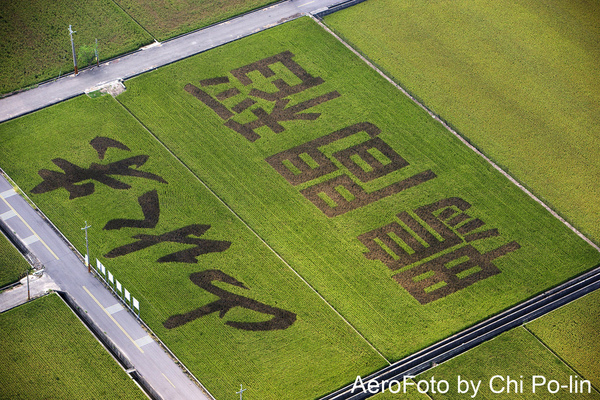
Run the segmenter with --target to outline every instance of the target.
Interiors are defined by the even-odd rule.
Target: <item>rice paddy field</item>
[[[213,0],[200,2],[188,0],[162,0],[149,2],[140,0],[116,0],[115,2],[154,36],[157,40],[162,41],[184,33],[210,25],[223,20],[267,5],[274,2],[273,0],[239,0],[222,2]]]
[[[19,280],[30,267],[28,263],[19,252],[8,240],[4,235],[0,233],[0,287],[6,286]]]
[[[57,294],[50,294],[0,314],[0,362],[2,366],[0,370],[0,399],[40,399],[59,398],[82,399],[147,399],[147,397],[85,327]]]
[[[527,329],[532,333],[579,374],[589,380],[596,389],[600,388],[600,346],[597,340],[597,336],[600,329],[600,291],[596,290],[588,295],[527,324]]]
[[[367,374],[387,364],[385,360],[268,248],[120,105],[110,95],[93,99],[83,96],[0,126],[1,158],[7,161],[11,176],[19,176],[33,200],[77,247],[85,250],[85,240],[79,240],[80,220],[98,228],[89,235],[92,262],[96,257],[140,301],[141,317],[216,398],[226,398],[229,389],[244,381],[260,399],[283,399],[291,386],[297,388],[294,397],[313,398],[353,379],[357,373]],[[126,190],[111,180],[101,179],[106,184],[86,179],[70,188],[74,198],[64,188],[36,194],[34,189],[42,181],[37,170],[54,170],[61,157],[82,168],[94,165],[111,165],[112,178],[131,187]],[[137,176],[115,170],[118,165],[136,163],[130,170],[143,172]],[[140,235],[154,241],[153,245],[133,247]],[[78,189],[93,181],[93,192],[84,196]],[[187,314],[207,305],[212,305],[197,317]],[[28,153],[32,142],[36,141],[36,150]],[[29,155],[19,161],[21,151]]]
[[[78,53],[81,46],[94,46],[97,38],[100,59],[105,60],[152,42],[152,37],[113,2],[109,0],[93,0],[82,2],[67,0],[54,1],[32,0],[24,2],[15,0],[3,0],[0,13],[0,94],[5,94],[73,71],[73,62],[68,27],[73,25],[75,49]],[[86,66],[79,61],[79,68]]]
[[[600,394],[593,386],[585,384],[583,393],[579,385],[575,392],[575,383],[587,379],[572,369],[540,342],[526,328],[520,327],[504,333],[489,341],[420,375],[415,380],[431,380],[432,376],[437,380],[448,380],[450,389],[446,394],[431,391],[427,394],[433,399],[446,399],[471,397],[474,393],[472,383],[467,393],[459,393],[458,378],[472,382],[476,385],[481,381],[476,398],[485,399],[492,399],[500,396],[512,399],[544,399],[554,396],[563,399],[599,399]],[[556,384],[547,385],[550,380],[555,380],[561,385],[567,385],[556,390]],[[542,376],[546,380],[546,384],[541,386]],[[534,376],[538,376],[535,381],[538,386],[534,387]],[[514,383],[508,384],[509,377]],[[461,389],[466,390],[465,383]]]
[[[79,229],[84,219],[97,229],[90,236],[90,251],[141,301],[142,318],[217,398],[225,398],[243,377],[256,399],[316,398],[353,381],[357,375],[365,375],[599,264],[600,254],[520,190],[309,18],[302,18],[126,81],[127,91],[117,97],[77,98],[0,125],[0,161],[7,172],[81,252],[85,245]]]
[[[597,2],[581,1],[522,1],[504,0],[491,3],[480,1],[441,1],[431,2],[384,0],[372,0],[327,16],[324,22],[452,126],[461,134],[596,243],[600,243],[600,204],[597,200],[600,194],[600,161],[597,155],[600,150],[600,78],[597,66],[600,54],[599,30],[600,8]]]

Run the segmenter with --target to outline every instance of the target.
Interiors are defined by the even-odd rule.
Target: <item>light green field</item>
[[[596,388],[600,388],[600,346],[597,339],[600,331],[600,291],[596,290],[590,294],[544,316],[528,324],[527,328],[547,346],[576,371],[587,379],[589,379]]]
[[[573,382],[583,380],[580,376],[551,352],[524,328],[518,327],[502,334],[494,339],[483,344],[420,375],[414,381],[429,380],[434,377],[436,381],[445,380],[449,382],[449,390],[446,394],[427,392],[432,399],[459,399],[472,398],[474,391],[471,387],[466,394],[458,393],[458,379],[473,381],[477,387],[477,382],[481,381],[476,399],[508,398],[513,399],[546,399],[552,397],[563,399],[599,399],[600,395],[592,386],[588,395],[588,386],[584,385],[585,391],[576,393],[574,387],[568,388],[572,376]],[[567,385],[567,388],[560,388],[556,394],[549,393],[547,385],[550,380],[556,380],[561,385]],[[533,394],[533,375],[545,377],[546,385],[536,387]],[[495,378],[491,383],[493,389],[499,393],[491,392],[490,381],[497,375],[503,378]],[[517,382],[507,386],[508,378]],[[556,391],[556,384],[552,384],[551,390]],[[542,378],[537,378],[537,383],[542,382]],[[461,389],[466,390],[465,383]]]
[[[82,45],[93,46],[97,38],[100,59],[104,60],[137,48],[152,41],[152,37],[122,11],[115,3],[109,0],[93,0],[82,2],[67,0],[52,1],[42,0],[19,1],[15,0],[3,0],[0,9],[0,82],[0,95],[73,71],[73,62],[68,27],[72,24],[76,52]],[[85,66],[80,63],[79,68]]]
[[[22,256],[19,252],[8,240],[1,232],[0,235],[0,288],[15,282],[21,278],[30,267],[26,260]]]
[[[309,19],[300,19],[136,78],[127,82],[128,90],[117,98],[197,175],[390,360],[397,360],[492,314],[506,308],[597,264],[600,255],[461,143],[419,108]],[[365,259],[366,247],[356,238],[361,234],[395,221],[395,215],[455,195],[473,204],[468,213],[500,231],[500,236],[473,245],[483,252],[515,240],[522,248],[495,260],[501,273],[439,300],[421,305],[391,277],[395,273],[378,261]],[[269,156],[361,121],[374,123],[383,130],[380,137],[410,163],[405,174],[431,169],[438,178],[339,216],[328,218],[264,161]],[[318,120],[281,122],[286,131],[276,134],[265,127],[259,128],[260,138],[253,143],[226,127],[214,111],[183,89],[189,82],[198,85],[200,80],[230,75],[228,71],[287,50],[295,54],[294,60],[313,76],[323,78],[324,83],[295,97],[290,105],[337,89],[341,96],[306,111],[322,113]],[[254,78],[265,88],[269,85],[255,72]],[[239,116],[252,120],[251,113]],[[238,90],[249,90],[238,84]]]
[[[199,2],[190,0],[161,0],[149,2],[138,0],[115,0],[123,9],[160,41],[201,28],[254,9],[262,7],[273,2],[273,0],[230,0],[225,2],[212,0]]]
[[[371,0],[324,18],[327,24],[456,129],[476,146],[594,241],[600,244],[600,226],[597,222],[600,216],[600,157],[600,71],[597,66],[600,58],[600,25],[600,3],[580,0],[558,2],[546,0],[538,1],[438,1],[432,2],[385,0]]]
[[[77,318],[63,301],[54,293],[0,314],[0,372],[0,399],[148,399],[128,376],[125,372]]]
[[[369,373],[385,365],[385,361],[257,238],[109,95],[93,99],[83,96],[0,125],[0,158],[7,164],[2,166],[81,252],[85,252],[85,242],[80,230],[85,219],[91,226],[89,236],[92,259],[99,258],[110,272],[140,301],[141,317],[217,399],[226,398],[239,389],[240,383],[249,388],[247,399],[315,398],[340,387],[360,374]],[[271,316],[236,307],[220,318],[216,312],[176,328],[167,329],[162,325],[170,316],[188,312],[215,301],[217,297],[191,283],[190,274],[216,268],[246,285],[247,290],[223,283],[215,284],[220,288],[296,314],[296,320],[288,329],[268,331],[248,331],[229,326],[226,322],[258,322],[270,320]],[[50,160],[61,157],[81,167],[96,163],[104,165],[138,155],[149,155],[148,161],[139,170],[160,175],[168,184],[131,176],[112,176],[133,186],[128,190],[117,190],[94,181],[94,194],[69,200],[69,194],[64,188],[36,195],[30,191],[42,181],[37,172],[41,169],[59,170]],[[114,248],[135,242],[132,236],[139,234],[159,235],[191,224],[204,224],[212,226],[201,238],[232,243],[226,251],[198,255],[197,263],[157,262],[160,257],[193,247],[184,244],[166,243],[116,258],[102,257]],[[157,190],[160,208],[159,221],[155,228],[123,228],[119,230],[102,230],[109,220],[121,218],[143,219],[137,198],[151,190]],[[96,136],[113,137],[128,146],[131,151],[109,148],[103,161],[89,143]]]

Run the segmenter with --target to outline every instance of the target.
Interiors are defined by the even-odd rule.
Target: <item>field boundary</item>
[[[152,137],[194,177],[224,206],[253,234],[280,260],[305,284],[328,306],[361,338],[389,365],[393,364],[368,340],[343,316],[309,283],[274,249],[251,227],[222,199],[199,177],[175,154],[144,124],[122,103],[115,99]]]
[[[358,51],[340,37],[315,16],[309,15],[312,19],[364,62],[404,94],[417,105],[425,111],[434,119],[440,123],[466,146],[473,151],[514,184],[531,198],[547,210],[551,214],[597,251],[600,252],[600,247],[593,242],[530,191],[473,145],[440,117],[428,108],[401,86],[388,76],[380,69]]]
[[[576,369],[569,363],[565,360],[551,348],[540,338],[526,326],[526,323],[521,326],[533,337],[546,349],[552,354],[556,357],[570,369],[578,375],[583,378],[587,378]],[[600,392],[599,391],[590,381],[590,385],[596,392]],[[561,308],[571,303],[568,303],[556,309]],[[539,317],[540,319],[543,315]],[[581,298],[585,296],[579,297]]]

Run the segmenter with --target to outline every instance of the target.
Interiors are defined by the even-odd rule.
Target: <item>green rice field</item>
[[[57,294],[51,294],[0,314],[0,364],[0,399],[147,399],[147,397],[102,346],[91,334]]]
[[[518,327],[502,334],[495,338],[420,375],[414,381],[429,380],[433,377],[437,380],[446,380],[449,384],[449,391],[444,394],[430,390],[427,394],[433,399],[456,399],[473,398],[474,390],[472,385],[481,381],[476,399],[491,399],[502,397],[513,399],[546,399],[552,397],[563,399],[600,399],[600,393],[593,387],[584,384],[584,391],[580,392],[581,386],[575,392],[575,382],[585,380],[559,358],[549,350],[524,328]],[[459,376],[462,381],[472,381],[470,388],[466,392],[466,384],[462,384],[463,393],[459,393]],[[554,380],[565,387],[557,388],[555,382],[548,387],[549,380]],[[537,385],[534,389],[534,376],[538,376],[535,381]],[[542,385],[544,377],[546,383]],[[417,391],[413,385],[412,390]]]
[[[127,91],[117,97],[80,97],[0,125],[0,161],[7,172],[81,252],[85,248],[80,223],[91,223],[90,250],[141,303],[142,318],[216,398],[225,398],[242,380],[256,399],[316,398],[452,334],[599,264],[600,254],[541,207],[310,19],[302,18],[126,81]]]
[[[239,0],[223,2],[213,0],[200,2],[188,0],[161,0],[149,2],[138,0],[114,0],[118,5],[160,41],[201,28],[254,9],[263,7],[273,2],[273,0]]]
[[[597,338],[600,327],[600,291],[596,290],[582,298],[566,305],[538,319],[527,324],[527,328],[540,340],[578,373],[591,381],[595,388],[600,388],[600,347]]]
[[[129,110],[302,276],[311,284],[375,346],[390,360],[396,360],[593,266],[598,263],[598,253],[462,144],[440,125],[309,19],[301,19],[133,79],[127,82],[128,90],[117,98]],[[522,247],[495,261],[503,272],[458,292],[422,306],[392,276],[397,273],[379,261],[365,258],[367,248],[357,237],[398,220],[395,215],[441,200],[458,197],[473,205],[468,211],[499,231],[499,236],[475,244],[482,252],[515,241]],[[330,218],[299,192],[307,183],[292,185],[265,160],[279,153],[365,120],[382,129],[380,136],[411,165],[364,186],[370,191],[393,180],[430,170],[438,176],[400,193]],[[256,129],[259,137],[252,141],[225,125],[216,112],[185,89],[188,84],[216,92],[230,88],[226,85],[216,87],[202,86],[204,80],[224,76],[236,83],[228,71],[289,50],[297,63],[325,83],[297,95],[290,107],[337,90],[340,96],[306,111],[321,113],[317,120],[281,122],[286,130],[277,134],[265,126]],[[350,144],[341,141],[323,150],[327,156]],[[267,90],[269,83],[254,71],[257,90]],[[231,119],[240,123],[255,119],[253,113],[245,112]],[[345,171],[344,166],[336,165],[335,178]],[[239,91],[248,90],[243,83],[234,87]],[[239,95],[230,99],[232,104],[244,98]]]
[[[333,311],[215,197],[109,95],[93,99],[83,96],[0,126],[0,146],[3,160],[9,160],[7,170],[27,191],[33,200],[79,249],[85,249],[85,241],[80,238],[80,222],[85,220],[94,227],[89,232],[90,253],[96,258],[140,301],[141,317],[216,398],[226,398],[229,389],[242,382],[250,388],[256,399],[283,399],[291,386],[296,388],[295,395],[304,398],[314,398],[344,384],[358,373],[367,374],[387,364],[385,360],[341,318]],[[120,190],[95,182],[94,193],[72,199],[65,188],[35,195],[31,190],[41,182],[38,169],[57,169],[51,160],[61,156],[80,167],[98,163],[105,164],[145,155],[149,157],[139,170],[161,177],[166,183],[141,177],[115,175],[116,179],[128,183],[132,188]],[[242,283],[244,287],[222,281],[214,285],[236,295],[245,297],[294,315],[291,325],[265,331],[251,325],[246,329],[236,328],[235,322],[261,323],[271,320],[273,315],[238,306],[220,316],[217,311],[177,327],[168,328],[163,324],[173,316],[183,314],[215,301],[218,297],[193,283],[190,278],[193,273],[217,270]],[[175,242],[168,242],[117,257],[106,257],[109,252],[136,241],[132,237],[138,234],[159,235],[200,224],[209,227],[205,232],[194,230],[190,237],[210,241],[206,246],[215,246],[216,251],[198,255],[190,261],[158,262],[161,257],[195,247]],[[160,208],[156,228],[124,227],[120,229],[103,229],[111,220],[126,219],[139,220],[144,218],[137,199],[155,190]],[[112,138],[129,147],[130,151],[111,147],[106,149],[103,161],[90,143],[96,137]],[[27,152],[33,140],[38,146],[34,152]],[[57,142],[62,150],[57,152]]]
[[[325,17],[325,23],[452,126],[461,134],[596,243],[600,243],[600,204],[597,200],[600,195],[600,158],[600,71],[597,67],[600,51],[599,3],[586,1],[497,1],[492,4],[482,1],[442,1],[430,2],[387,0],[373,0]]]

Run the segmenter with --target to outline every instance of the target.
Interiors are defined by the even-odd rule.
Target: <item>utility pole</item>
[[[242,383],[240,386],[240,391],[238,392],[236,392],[236,394],[240,394],[240,400],[242,400],[242,396],[243,392],[247,390],[248,389],[243,389],[242,387]]]
[[[98,68],[99,66],[99,61],[98,48],[97,37],[95,40],[95,54],[97,65]]]
[[[82,227],[81,230],[85,230],[86,244],[86,263],[88,267],[88,272],[91,273],[91,265],[89,261],[89,253],[88,234],[88,228],[91,228],[91,226],[87,226],[87,221],[85,221],[85,225],[86,225],[83,229]]]
[[[27,283],[28,297],[28,301],[30,301],[31,300],[30,295],[29,277],[29,267],[28,267],[26,272],[27,274]]]
[[[72,31],[71,25],[69,25],[69,29],[70,37],[72,48],[73,60],[74,64],[75,74],[76,76],[78,74],[78,70],[76,56],[73,38],[72,34],[75,33],[76,33],[76,31]]]

